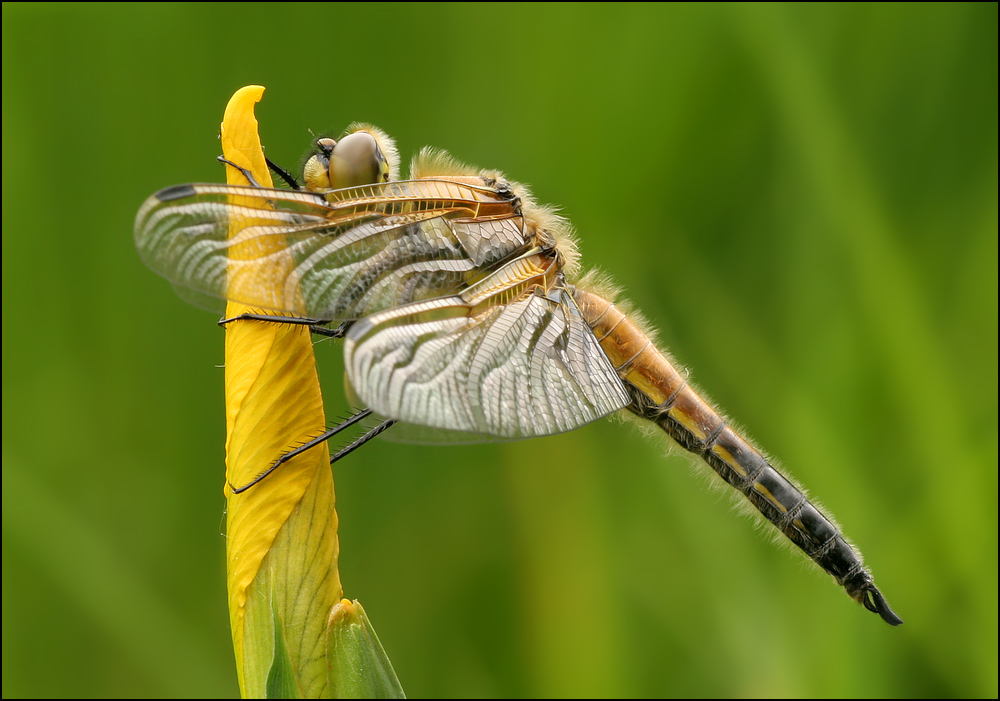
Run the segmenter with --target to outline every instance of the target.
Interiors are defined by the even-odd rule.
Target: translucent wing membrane
[[[196,299],[226,299],[300,316],[335,320],[355,319],[402,304],[452,294],[473,278],[478,269],[494,265],[526,247],[523,219],[516,198],[497,189],[429,178],[318,193],[218,185],[187,185],[165,189],[148,199],[136,217],[135,241],[144,262],[174,283],[191,291]],[[230,237],[230,226],[239,232]]]
[[[630,401],[623,385],[579,311],[573,299],[562,287],[554,286],[546,293],[537,278],[547,273],[541,255],[515,261],[459,295],[415,303],[376,314],[353,325],[344,344],[348,376],[360,399],[379,413],[414,424],[512,439],[552,434],[574,429],[625,406]]]

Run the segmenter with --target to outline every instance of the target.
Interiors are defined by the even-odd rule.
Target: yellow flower
[[[328,697],[327,622],[342,593],[338,568],[337,519],[328,447],[324,444],[296,456],[249,490],[234,495],[232,487],[250,482],[282,454],[319,434],[327,426],[308,327],[253,321],[238,321],[227,324],[225,353],[227,517],[227,575],[231,624],[242,696],[260,698],[273,695],[273,671],[284,648],[300,695],[309,698]],[[223,157],[249,170],[261,186],[272,186],[260,143],[253,109],[264,88],[251,85],[238,91],[229,102],[222,125]],[[248,184],[243,175],[235,168],[226,167],[229,184]],[[231,318],[251,309],[231,302],[226,315]]]

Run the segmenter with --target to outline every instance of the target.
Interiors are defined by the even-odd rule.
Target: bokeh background
[[[227,622],[223,556],[223,334],[212,315],[186,305],[136,258],[130,231],[143,198],[171,183],[224,180],[216,137],[224,106],[235,89],[253,82],[268,87],[257,113],[270,158],[296,168],[314,133],[335,135],[351,120],[370,120],[395,135],[405,155],[428,143],[532,185],[540,201],[558,203],[578,228],[584,260],[615,276],[699,384],[828,507],[864,553],[905,625],[894,630],[849,600],[827,576],[758,529],[683,456],[625,424],[605,420],[570,434],[518,443],[456,447],[415,447],[378,441],[335,467],[345,594],[363,602],[410,696],[694,696],[996,697],[997,683],[997,5],[781,6],[511,5],[3,5],[3,697],[234,696],[238,694]],[[331,417],[344,410],[339,348],[316,346]]]

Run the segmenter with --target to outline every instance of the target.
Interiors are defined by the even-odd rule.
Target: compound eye
[[[389,168],[387,161],[374,137],[366,131],[357,131],[341,139],[334,148],[329,163],[329,177],[331,185],[335,189],[381,183],[388,180]]]

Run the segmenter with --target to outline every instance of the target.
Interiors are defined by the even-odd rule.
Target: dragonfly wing
[[[204,305],[205,298],[227,299],[298,316],[336,320],[356,319],[393,306],[454,293],[482,266],[488,266],[525,247],[524,222],[515,202],[495,190],[446,181],[406,181],[334,191],[325,194],[221,185],[189,185],[169,188],[148,199],[137,215],[135,236],[142,260]]]
[[[356,323],[346,336],[345,357],[348,377],[361,400],[381,414],[413,424],[512,439],[552,434],[574,429],[625,406],[629,400],[624,387],[573,300],[560,286],[546,293],[537,285],[507,304],[472,304],[467,294],[416,303],[381,312]]]

